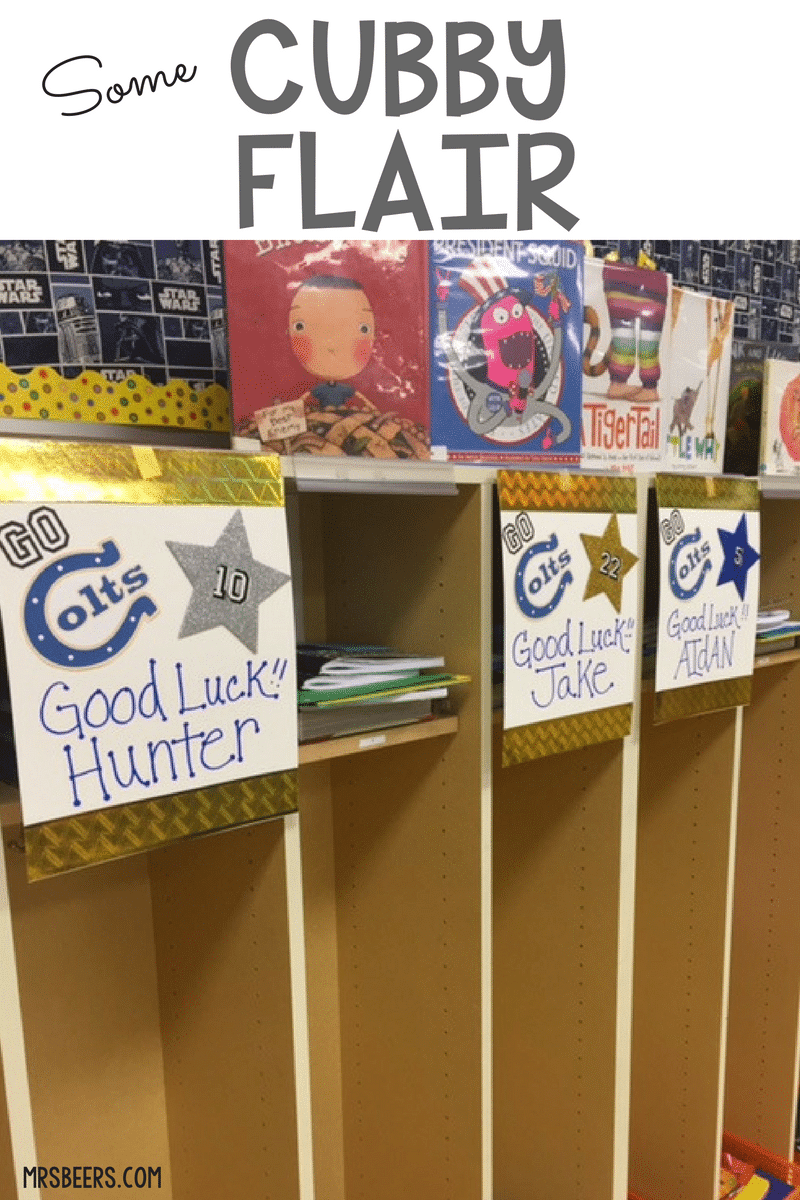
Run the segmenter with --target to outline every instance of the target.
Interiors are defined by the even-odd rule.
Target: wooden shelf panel
[[[493,777],[494,841],[494,1040],[495,1196],[556,1195],[612,1197],[613,1170],[622,779],[622,743],[613,742],[502,769],[497,744]]]
[[[642,704],[634,966],[630,1169],[630,1185],[638,1194],[672,1200],[710,1200],[715,1194],[721,1131],[723,1040],[726,989],[732,802],[737,713],[734,709],[658,726],[653,725],[653,697],[645,694]]]
[[[162,1054],[174,1200],[234,1195],[298,1200],[299,1185],[284,838],[284,820],[172,845],[146,856],[150,878]]]
[[[771,654],[764,654],[760,655],[755,658],[755,669],[763,668],[800,661],[800,648],[781,650]]]
[[[800,1020],[800,939],[797,916],[800,906],[800,808],[798,790],[800,775],[800,744],[797,713],[800,708],[800,669],[791,661],[757,674],[751,704],[744,710],[732,940],[725,1123],[732,1133],[771,1148],[789,1158],[793,1156],[795,1099],[797,1091],[798,1024]]]
[[[2,1061],[0,1061],[0,1195],[11,1198],[15,1196],[17,1188],[7,1108]]]
[[[458,731],[458,718],[454,716],[445,716],[419,722],[414,724],[385,728],[348,736],[301,744],[299,748],[299,764],[304,765],[320,762],[382,748],[454,734]]]
[[[298,495],[304,570],[304,628],[306,638],[386,643],[406,652],[439,654],[477,683],[460,690],[458,719],[397,728],[383,754],[347,754],[345,745],[331,761],[300,762],[300,814],[307,918],[315,936],[307,938],[312,1061],[322,1066],[311,1078],[318,1193],[335,1200],[404,1200],[408,1197],[481,1196],[481,838],[482,672],[488,653],[489,612],[481,610],[490,590],[481,576],[482,543],[489,530],[481,488],[461,486],[457,495],[360,497],[347,493]],[[314,747],[324,755],[337,748],[330,741]]]
[[[24,854],[5,841],[34,1128],[41,1164],[101,1163],[116,1167],[117,1178],[131,1162],[161,1168],[161,1193],[169,1200],[226,1194],[232,1184],[237,1194],[298,1198],[296,1125],[282,821],[275,821],[213,837],[191,839],[167,848],[31,884],[26,879]],[[0,1128],[0,1181],[3,1175],[2,1132]]]
[[[6,854],[34,1127],[39,1159],[42,1164],[98,1163],[115,1167],[118,1180],[131,1162],[161,1168],[161,1194],[173,1200],[152,923],[152,911],[145,855],[32,884],[27,882],[24,855],[9,847]]]

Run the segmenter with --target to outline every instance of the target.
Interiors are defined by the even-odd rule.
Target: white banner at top
[[[488,7],[470,0],[406,4],[401,12],[384,0],[369,5],[312,3],[280,11],[252,0],[215,6],[207,15],[185,0],[144,0],[126,12],[95,0],[69,5],[45,3],[7,6],[3,30],[3,235],[332,238],[478,236],[589,237],[616,231],[695,237],[699,228],[734,237],[756,224],[785,234],[795,228],[794,189],[780,186],[782,161],[790,171],[782,114],[792,110],[797,13],[757,14],[758,54],[751,54],[747,28],[718,7],[675,2],[667,12],[626,1],[602,5],[556,0],[549,6]],[[757,194],[734,185],[750,144],[775,183]]]

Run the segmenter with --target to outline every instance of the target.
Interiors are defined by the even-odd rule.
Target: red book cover
[[[230,241],[224,243],[231,383],[235,433],[259,437],[267,448],[286,454],[360,455],[365,457],[426,459],[430,457],[430,417],[427,333],[427,265],[424,241],[330,241],[326,242]]]

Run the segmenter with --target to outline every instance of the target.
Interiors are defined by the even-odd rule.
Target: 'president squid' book
[[[583,248],[578,243],[511,240],[433,241],[430,251],[431,389],[431,455],[458,461],[534,462],[575,465],[580,461],[583,297]]]

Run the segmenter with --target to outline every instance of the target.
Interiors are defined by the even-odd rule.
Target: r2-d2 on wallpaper
[[[58,327],[59,354],[61,362],[72,364],[98,363],[102,361],[99,334],[92,311],[81,296],[66,294],[57,299],[55,305]]]

